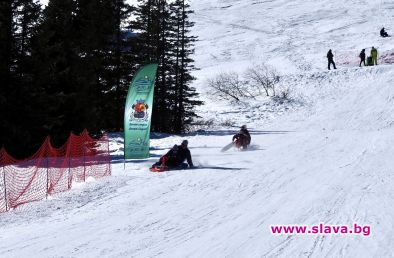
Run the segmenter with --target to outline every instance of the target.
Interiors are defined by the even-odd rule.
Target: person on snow
[[[377,65],[377,63],[378,53],[376,48],[372,47],[371,52],[372,62],[373,64],[371,65]]]
[[[171,167],[176,166],[177,157],[178,149],[179,149],[178,145],[174,145],[166,154],[161,157],[160,157],[159,161],[152,165],[152,168],[157,167],[161,167],[159,166],[166,167]]]
[[[380,31],[380,36],[383,37],[389,37],[388,33],[386,32],[384,26]]]
[[[188,167],[192,168],[193,166],[190,150],[188,148],[188,142],[189,141],[186,140],[182,141],[181,145],[174,145],[166,154],[162,156],[158,162],[152,165],[152,168],[159,167],[166,167],[178,169],[184,169]],[[188,164],[183,163],[186,159]]]
[[[330,70],[331,63],[332,64],[333,64],[334,69],[337,69],[334,61],[333,60],[334,55],[333,54],[331,49],[330,48],[327,54],[328,64],[328,70]]]
[[[178,168],[180,166],[183,168],[187,168],[187,164],[189,166],[189,168],[193,168],[194,166],[192,161],[190,149],[189,151],[188,146],[188,142],[187,140],[183,140],[178,151],[177,158],[177,164]],[[186,165],[184,162],[186,159],[187,163]]]
[[[362,50],[359,55],[360,59],[360,62],[359,67],[361,67],[361,65],[363,62],[365,67],[366,65],[365,60],[366,58],[365,49],[362,49]]]
[[[248,146],[251,142],[251,137],[249,131],[247,130],[246,125],[242,125],[239,132],[235,135],[233,137],[232,141],[236,143],[237,143],[237,141],[239,146],[236,147],[242,147],[242,149],[247,149]]]

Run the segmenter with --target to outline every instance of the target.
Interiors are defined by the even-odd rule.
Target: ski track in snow
[[[115,133],[111,138],[111,152],[113,156],[113,177],[76,185],[71,191],[55,195],[46,200],[25,205],[0,216],[0,257],[394,257],[394,206],[393,140],[394,118],[394,69],[391,65],[357,68],[357,57],[360,50],[375,45],[381,53],[392,53],[392,39],[378,39],[377,34],[382,24],[394,35],[393,2],[385,1],[368,2],[363,0],[341,1],[229,0],[223,1],[201,0],[192,2],[196,24],[194,31],[200,40],[196,45],[196,65],[202,69],[195,72],[196,80],[195,85],[207,103],[198,110],[205,120],[212,119],[216,127],[181,136],[155,134],[152,140],[151,159],[134,162],[128,161],[123,171],[123,139]],[[205,81],[220,72],[233,71],[242,72],[263,59],[281,71],[284,84],[290,86],[292,101],[281,104],[265,99],[238,106],[211,98]],[[312,235],[306,236],[288,235],[275,236],[270,233],[270,225],[292,224],[315,225],[320,223],[339,225],[370,225],[372,234],[368,237],[358,236]],[[184,137],[188,139],[195,164],[200,165],[199,169],[154,173],[148,172],[148,167],[171,146],[180,142]],[[251,128],[252,145],[249,151],[230,150],[222,154],[221,148],[230,142],[239,125],[246,123]],[[333,49],[339,70],[326,72],[326,53],[329,48]],[[225,121],[234,121],[234,127],[223,127]]]

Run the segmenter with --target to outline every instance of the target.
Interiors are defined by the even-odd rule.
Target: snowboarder
[[[246,127],[246,125],[242,125],[239,132],[235,135],[234,135],[232,140],[238,148],[247,149],[248,146],[251,142],[251,137],[249,132]]]
[[[361,65],[363,62],[365,67],[366,66],[365,59],[366,58],[365,49],[362,49],[362,50],[359,55],[360,59],[360,62],[359,67],[361,67]]]
[[[332,51],[330,48],[327,54],[328,64],[328,70],[330,70],[331,63],[332,64],[333,64],[334,69],[337,69],[334,61],[333,60],[334,54],[333,56]]]
[[[377,65],[377,63],[378,53],[376,48],[372,47],[371,52],[372,62],[373,64],[371,65]]]
[[[383,37],[389,37],[388,33],[386,32],[384,26],[380,31],[380,36]]]
[[[188,164],[190,168],[194,167],[192,160],[190,151],[188,148],[188,142],[189,141],[185,140],[183,141],[182,141],[181,145],[174,145],[166,154],[161,157],[159,161],[152,165],[151,170],[157,168],[161,168],[162,170],[175,169],[184,169],[188,167]],[[187,160],[187,164],[184,163],[185,160]]]

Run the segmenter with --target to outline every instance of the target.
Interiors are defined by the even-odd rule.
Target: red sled
[[[159,166],[155,167],[151,167],[150,170],[152,172],[164,172],[169,171],[169,167],[167,166]]]

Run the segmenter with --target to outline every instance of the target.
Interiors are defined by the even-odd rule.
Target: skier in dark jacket
[[[361,67],[361,65],[363,62],[365,67],[366,66],[365,59],[366,58],[365,49],[362,49],[362,50],[359,55],[360,59],[360,62],[359,67]]]
[[[188,164],[190,168],[191,167],[193,167],[190,150],[188,148],[188,142],[189,141],[185,140],[180,144],[182,145],[174,145],[166,154],[162,156],[158,162],[152,165],[152,168],[157,167],[162,167],[177,168],[182,169],[187,168]],[[187,160],[187,164],[183,163],[186,159]]]
[[[330,49],[327,54],[328,64],[328,70],[330,70],[330,65],[333,64],[334,69],[337,69],[334,61],[333,60],[334,55],[332,54],[332,50]]]
[[[234,142],[240,145],[236,147],[242,147],[242,149],[247,149],[247,148],[251,141],[251,137],[249,132],[246,127],[246,125],[242,125],[244,126],[241,126],[240,130],[237,134],[233,136],[233,142]]]
[[[388,33],[386,32],[384,26],[380,31],[380,36],[383,37],[389,37]]]

